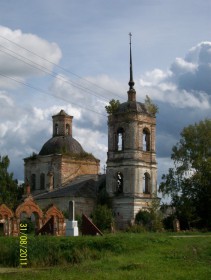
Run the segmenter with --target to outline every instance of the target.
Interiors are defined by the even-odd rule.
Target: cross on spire
[[[130,48],[130,79],[128,84],[129,86],[128,96],[128,100],[129,102],[132,101],[136,101],[136,92],[134,88],[134,84],[135,84],[133,80],[133,72],[132,61],[132,57],[131,42],[132,34],[130,31],[129,36],[130,42],[129,40]]]
[[[133,89],[134,84],[135,84],[133,80],[133,74],[132,61],[132,57],[131,44],[131,40],[132,34],[130,31],[129,35],[130,39],[130,44],[129,42],[130,46],[130,79],[128,84],[130,88],[129,87],[130,90]]]

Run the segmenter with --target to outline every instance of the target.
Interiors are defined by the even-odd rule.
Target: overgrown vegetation
[[[9,207],[14,210],[17,206],[22,196],[23,192],[23,186],[18,186],[18,182],[13,177],[13,173],[9,173],[8,169],[10,164],[9,156],[5,156],[1,157],[0,155],[0,204],[4,203],[5,204]]]
[[[211,156],[211,120],[205,120],[190,126],[184,128],[181,133],[181,139],[172,149],[172,153],[171,157],[174,163],[174,168],[170,168],[167,174],[162,176],[163,181],[160,186],[160,190],[163,194],[171,197],[171,207],[173,210],[172,219],[177,217],[180,221],[181,227],[183,229],[197,228],[200,229],[205,228],[209,230],[211,229]]]
[[[155,199],[152,201],[152,205],[149,211],[144,210],[140,210],[136,215],[135,220],[135,226],[131,226],[133,227],[127,229],[128,231],[133,232],[141,232],[150,231],[159,232],[163,230],[163,226],[162,219],[163,219],[162,214],[160,210],[159,200]]]
[[[19,268],[15,270],[9,266],[19,266],[19,238],[0,237],[1,248],[0,253],[0,265],[8,267],[4,269],[0,267],[0,272],[5,271],[0,276],[1,280],[33,280],[56,279],[66,280],[71,279],[85,279],[89,280],[106,279],[123,279],[128,280],[135,279],[156,280],[171,279],[200,280],[209,279],[211,272],[211,238],[205,234],[195,234],[195,237],[189,238],[181,238],[179,233],[174,238],[171,234],[161,233],[133,234],[129,233],[108,235],[101,237],[48,237],[50,236],[33,237],[29,236],[28,243],[28,262],[31,268],[21,269]]]
[[[92,218],[94,223],[101,231],[110,230],[111,230],[111,227],[114,221],[113,214],[112,215],[112,210],[106,205],[97,205],[92,214]]]
[[[28,251],[28,267],[41,267],[59,265],[64,265],[68,263],[77,264],[82,262],[87,259],[99,259],[103,253],[108,252],[117,253],[123,251],[124,247],[120,240],[116,240],[115,236],[109,236],[104,238],[100,237],[79,237],[75,238],[44,236],[39,236],[35,237],[29,235],[27,247]],[[0,266],[8,266],[15,267],[19,266],[19,238],[11,237],[0,237],[1,250],[0,251]]]
[[[146,95],[145,102],[145,104],[144,102],[146,109],[147,107],[147,111],[151,113],[153,115],[157,115],[155,114],[159,113],[159,109],[158,106],[153,103],[151,99],[148,95]]]
[[[108,114],[110,115],[114,113],[118,110],[120,104],[119,100],[117,100],[113,99],[109,101],[109,105],[107,106],[105,106],[105,108]]]

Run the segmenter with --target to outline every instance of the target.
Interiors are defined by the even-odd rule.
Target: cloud
[[[48,80],[47,86],[49,94],[48,96],[28,94],[28,89],[26,90],[27,94],[27,101],[23,106],[24,100],[17,97],[22,89],[12,90],[8,88],[4,90],[0,90],[0,100],[2,107],[0,113],[1,122],[0,127],[0,149],[2,155],[8,154],[11,160],[11,170],[13,170],[16,178],[23,179],[24,167],[22,159],[29,156],[34,152],[39,153],[42,146],[48,139],[52,137],[52,115],[57,114],[62,108],[69,114],[74,116],[73,123],[73,137],[77,139],[82,145],[85,151],[92,153],[101,160],[101,173],[102,167],[106,164],[107,154],[107,115],[105,111],[105,106],[111,98],[119,99],[121,103],[127,100],[127,83],[123,83],[112,78],[105,74],[80,78],[71,78],[66,74],[62,74],[57,75],[53,80]],[[158,181],[160,181],[161,173],[165,173],[166,166],[169,166],[169,159],[172,147],[179,139],[179,132],[186,126],[205,117],[210,115],[210,96],[208,91],[204,91],[201,86],[197,91],[192,81],[187,79],[187,75],[195,75],[199,82],[199,78],[196,74],[202,66],[209,76],[209,43],[204,44],[200,44],[190,50],[184,58],[178,58],[172,63],[167,71],[156,69],[147,72],[142,77],[140,82],[142,87],[140,92],[144,98],[147,93],[158,104],[160,111],[157,117],[157,156],[159,164],[158,169],[159,176]],[[188,80],[189,88],[181,87],[181,76]],[[21,79],[27,79],[28,75],[20,74]],[[58,98],[56,99],[49,97],[50,94]],[[38,75],[38,80],[40,79],[39,74],[31,73],[33,75]],[[138,101],[140,97],[137,89]]]
[[[59,63],[62,55],[60,48],[58,47],[56,43],[51,43],[33,34],[24,33],[20,30],[12,30],[6,27],[0,26],[0,70],[1,74],[23,81],[28,77],[37,76],[42,76],[47,74],[51,72],[55,64]],[[11,83],[11,80],[6,79],[5,77],[0,77],[0,84],[1,88],[11,88],[16,86]],[[52,63],[47,62],[51,61]]]
[[[143,93],[150,92],[149,95],[156,100],[169,103],[179,108],[195,108],[208,109],[211,105],[211,86],[210,82],[211,76],[211,42],[202,42],[189,50],[187,54],[184,58],[176,58],[167,71],[164,71],[160,69],[155,69],[150,72],[148,72],[140,79],[140,83],[143,88]]]
[[[201,42],[188,51],[184,58],[179,57],[175,59],[166,71],[160,69],[156,69],[147,72],[140,78],[141,90],[141,94],[144,98],[146,94],[150,96],[159,107],[159,113],[157,116],[157,148],[158,170],[158,181],[160,181],[162,173],[166,173],[171,162],[170,157],[172,151],[172,147],[180,140],[180,133],[184,127],[199,121],[205,118],[211,117],[210,109],[211,107],[211,87],[210,83],[211,77],[211,42]]]

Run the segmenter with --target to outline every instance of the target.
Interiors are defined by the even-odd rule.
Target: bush
[[[163,230],[162,217],[159,207],[159,201],[154,200],[152,203],[152,206],[149,212],[145,210],[140,210],[136,215],[135,219],[135,223],[144,227],[146,230],[153,231],[158,232],[156,231],[161,231]]]
[[[105,205],[98,205],[95,209],[92,214],[94,224],[101,230],[103,231],[106,230],[110,230],[111,228],[111,224],[113,223],[113,219],[112,210],[110,209]]]
[[[149,227],[151,227],[152,217],[151,213],[147,211],[142,211],[141,209],[136,215],[135,219],[135,223],[138,225],[142,225],[143,226],[151,228]]]
[[[141,233],[146,232],[146,228],[142,225],[138,224],[135,224],[131,226],[127,228],[126,227],[126,232],[135,233]]]

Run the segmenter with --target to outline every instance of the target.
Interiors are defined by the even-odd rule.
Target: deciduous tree
[[[163,181],[160,185],[160,190],[163,194],[171,197],[171,205],[175,210],[175,215],[186,224],[187,227],[193,226],[196,227],[202,227],[211,228],[211,120],[205,119],[205,120],[190,126],[184,128],[181,133],[181,139],[172,149],[172,153],[171,157],[174,163],[174,168],[170,168],[168,174],[162,176]]]
[[[10,161],[8,156],[5,156],[1,157],[0,155],[0,204],[4,203],[8,206],[12,208],[15,208],[17,205],[18,204],[18,200],[20,199],[22,194],[23,188],[19,187],[18,186],[18,182],[13,177],[13,173],[9,173],[8,169],[9,167]]]

